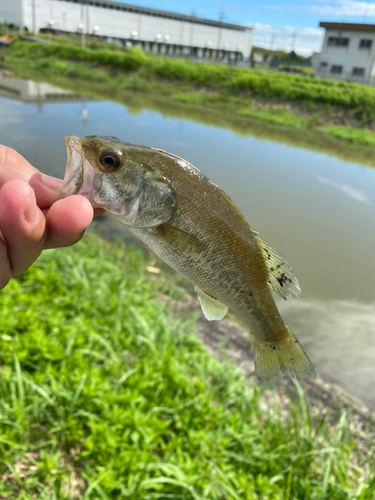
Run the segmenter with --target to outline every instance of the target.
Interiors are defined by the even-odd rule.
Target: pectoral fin
[[[207,294],[197,287],[194,288],[197,292],[199,300],[200,301],[203,313],[206,319],[210,321],[215,320],[219,320],[223,318],[226,314],[228,310],[228,307],[222,304],[215,299],[211,297]]]
[[[292,296],[292,292],[296,297],[299,297],[301,293],[301,289],[298,280],[294,274],[290,265],[283,256],[265,242],[261,238],[257,237],[258,243],[262,251],[268,271],[269,281],[270,286],[286,300],[291,300]]]

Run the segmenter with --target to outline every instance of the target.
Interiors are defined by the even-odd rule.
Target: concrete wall
[[[368,82],[374,74],[375,48],[375,32],[367,31],[355,31],[333,30],[327,29],[324,40],[322,49],[320,53],[314,53],[312,57],[312,64],[318,75],[324,77],[342,79],[347,81],[364,82]],[[329,37],[333,37],[350,38],[348,47],[328,45]],[[363,39],[372,40],[372,48],[360,48],[360,41]],[[353,76],[353,67],[360,68],[364,68],[364,76]],[[342,74],[332,73],[332,65],[338,65],[343,67]]]
[[[7,13],[6,21],[25,26],[33,32],[33,12],[35,12],[35,31],[50,27],[49,21],[54,20],[53,27],[58,30],[73,32],[78,32],[78,25],[84,21],[86,32],[92,35],[94,26],[100,26],[98,33],[101,36],[132,40],[136,41],[159,42],[171,45],[181,45],[187,47],[198,47],[202,49],[211,49],[235,52],[241,52],[246,59],[250,58],[252,38],[252,29],[244,31],[217,26],[211,26],[198,23],[193,23],[183,20],[168,19],[154,15],[148,15],[117,10],[114,4],[112,9],[58,0],[0,0],[0,19],[2,16],[1,12]],[[21,5],[23,1],[23,18],[21,23]],[[13,7],[8,7],[9,3]]]
[[[8,23],[13,23],[17,26],[23,26],[23,8],[24,0],[0,0],[0,22],[3,20]]]

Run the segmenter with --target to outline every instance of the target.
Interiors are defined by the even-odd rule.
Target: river
[[[43,172],[60,177],[64,175],[66,157],[63,138],[66,133],[81,135],[115,135],[127,142],[160,148],[187,159],[229,194],[252,227],[272,246],[284,255],[291,264],[301,284],[302,297],[291,302],[276,300],[287,324],[300,340],[320,375],[327,380],[338,384],[371,406],[375,402],[375,168],[351,161],[345,161],[337,157],[275,141],[272,128],[261,137],[237,132],[220,126],[199,123],[189,118],[168,116],[155,110],[139,109],[136,114],[130,106],[87,99],[77,94],[29,81],[6,77],[0,74],[0,142],[16,149]],[[122,233],[126,230],[110,222],[112,229]],[[133,99],[140,101],[139,93]]]

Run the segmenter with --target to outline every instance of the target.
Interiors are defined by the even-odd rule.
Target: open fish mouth
[[[80,138],[72,134],[67,134],[65,138],[65,144],[67,155],[67,160],[62,190],[60,194],[60,199],[65,198],[71,195],[78,194],[83,184],[83,168],[84,158]]]
[[[95,171],[85,157],[82,146],[82,139],[74,134],[67,134],[65,137],[65,144],[67,155],[67,161],[62,190],[60,194],[60,199],[65,198],[69,196],[78,194],[85,197],[90,201],[95,209],[97,205],[92,201],[93,187],[93,178]]]

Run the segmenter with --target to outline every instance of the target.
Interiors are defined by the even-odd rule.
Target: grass
[[[298,75],[264,71],[254,71],[244,68],[223,65],[203,64],[181,59],[174,59],[148,54],[138,48],[126,49],[100,48],[96,49],[86,48],[73,44],[49,43],[51,44],[16,41],[10,48],[13,57],[34,59],[51,58],[73,61],[84,61],[106,66],[117,67],[127,71],[143,70],[148,77],[158,77],[163,79],[181,81],[215,90],[239,91],[266,98],[281,98],[285,100],[293,100],[320,103],[358,109],[373,116],[375,109],[375,91],[373,87],[331,79],[313,78]]]
[[[138,48],[122,49],[115,46],[106,46],[98,42],[92,42],[92,48],[83,48],[76,43],[68,43],[63,43],[34,43],[17,41],[8,49],[2,51],[2,62],[19,74],[30,71],[40,77],[61,77],[105,84],[113,91],[133,90],[150,94],[164,96],[187,107],[193,105],[239,115],[244,118],[261,121],[280,127],[316,131],[336,141],[367,147],[373,147],[372,136],[375,118],[375,88],[359,84],[298,75],[211,64],[199,64],[188,60],[172,59],[145,53]],[[345,130],[341,133],[334,131],[337,126]]]
[[[122,243],[106,242],[92,235],[73,248],[45,252],[25,274],[11,282],[3,292],[0,308],[0,498],[13,499],[190,499],[334,500],[373,499],[375,494],[373,443],[368,440],[366,446],[355,445],[350,419],[344,412],[334,426],[327,415],[313,418],[301,389],[299,401],[283,406],[276,391],[263,392],[255,382],[249,385],[231,365],[216,362],[194,335],[195,314],[179,307],[189,298],[164,271],[158,275],[147,273],[147,266],[156,264],[140,251],[124,247]]]
[[[321,129],[325,134],[329,135],[337,139],[340,139],[349,143],[354,143],[359,144],[365,146],[375,147],[375,132],[368,130],[359,130],[354,127],[332,126],[327,126]]]
[[[274,125],[281,125],[294,128],[302,128],[307,127],[309,122],[309,118],[292,112],[287,109],[278,108],[268,109],[245,108],[237,110],[239,115],[244,117],[248,117],[260,119]]]

